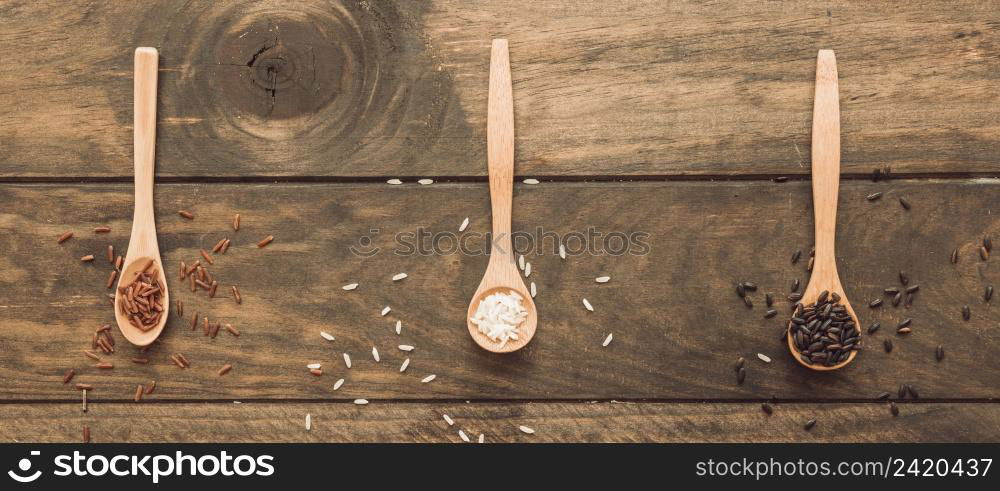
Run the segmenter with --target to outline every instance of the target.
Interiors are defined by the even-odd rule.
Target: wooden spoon
[[[119,279],[118,288],[129,286],[151,259],[155,262],[158,277],[163,288],[162,297],[164,311],[155,327],[147,331],[142,331],[131,324],[119,306],[121,298],[116,289],[115,314],[119,329],[128,341],[138,346],[146,346],[155,341],[165,326],[170,306],[166,280],[159,251],[155,227],[153,203],[154,167],[156,128],[156,111],[158,68],[158,53],[155,48],[141,47],[136,49],[134,61],[134,148],[135,198],[132,230],[124,266]]]
[[[835,56],[833,50],[820,50],[817,59],[816,81],[812,133],[812,182],[815,228],[815,254],[813,268],[810,279],[801,299],[803,306],[815,303],[822,291],[828,291],[830,295],[835,293],[842,297],[840,301],[860,331],[858,319],[846,296],[837,271],[835,251],[836,218],[840,173],[840,122],[838,77]],[[816,371],[828,371],[840,369],[855,360],[857,351],[853,350],[843,362],[829,366],[807,363],[801,360],[790,331],[787,337],[792,356],[801,364]]]
[[[492,41],[487,129],[488,167],[492,214],[492,244],[488,267],[469,307],[467,318],[468,329],[471,336],[482,348],[495,353],[509,353],[524,347],[534,336],[537,324],[537,314],[535,306],[516,265],[511,240],[511,223],[514,153],[514,129],[512,91],[507,39],[496,39]],[[521,296],[528,315],[518,328],[518,340],[509,340],[504,346],[482,334],[471,320],[481,301],[487,296],[499,292],[507,294],[514,292]]]

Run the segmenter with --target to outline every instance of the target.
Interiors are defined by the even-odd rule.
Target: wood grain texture
[[[1000,355],[999,311],[981,301],[984,286],[998,281],[994,260],[980,261],[976,252],[984,234],[1000,235],[995,206],[1000,184],[993,180],[843,182],[838,217],[839,268],[849,297],[862,305],[898,283],[897,273],[904,269],[920,290],[912,308],[859,309],[863,327],[878,319],[883,325],[850,368],[820,375],[796,365],[780,340],[789,284],[796,277],[806,282],[805,260],[790,265],[793,250],[808,251],[812,240],[809,183],[587,183],[515,187],[514,231],[535,231],[536,227],[566,235],[571,257],[562,262],[554,253],[555,239],[543,239],[539,252],[527,252],[538,288],[539,327],[532,344],[512,355],[496,356],[477,348],[467,334],[463,315],[487,262],[482,255],[408,253],[394,238],[401,233],[453,231],[468,216],[467,247],[482,251],[486,243],[470,234],[488,231],[489,200],[486,183],[392,186],[381,184],[158,185],[157,190],[158,231],[168,273],[226,236],[234,246],[211,267],[223,290],[238,283],[244,303],[189,293],[171,273],[168,286],[185,304],[185,320],[174,316],[146,366],[128,363],[135,351],[124,348],[112,358],[116,369],[99,371],[82,354],[95,327],[112,320],[103,285],[110,266],[100,261],[85,265],[77,259],[87,253],[99,254],[110,240],[121,251],[125,246],[131,202],[131,185],[0,185],[0,337],[0,398],[75,401],[79,394],[60,383],[64,369],[77,368],[77,381],[96,385],[91,400],[127,400],[138,384],[158,379],[157,399],[511,399],[763,399],[867,399],[907,382],[917,386],[923,399],[991,399],[1000,396],[996,371],[987,369]],[[243,334],[207,339],[188,325],[194,311],[234,324]],[[747,310],[733,290],[738,279],[758,283],[754,310]],[[775,292],[781,316],[763,320],[763,292]],[[645,232],[644,244],[620,255],[621,235]],[[591,240],[595,254],[573,256],[589,228],[605,236]],[[748,358],[748,374],[745,384],[736,385],[733,363],[738,356]],[[913,334],[896,336],[893,327],[903,317],[913,317]],[[170,364],[170,354],[184,353],[193,366],[185,371]],[[323,363],[324,376],[314,378],[305,368],[309,362]],[[90,226],[110,224],[111,235],[91,235]],[[55,238],[68,229],[78,235],[60,246]],[[173,214],[181,207],[196,213],[192,222]],[[235,211],[243,215],[239,233],[229,226]],[[876,189],[887,194],[877,202],[863,199]],[[276,239],[261,250],[254,244],[268,234]],[[962,321],[961,305],[971,305],[972,320]],[[887,337],[896,343],[891,355],[880,348]],[[933,359],[938,344],[948,353],[941,363]],[[895,201],[900,195],[913,202],[908,212]],[[221,378],[215,372],[227,362],[235,368]],[[961,253],[957,267],[947,259],[956,247]],[[360,282],[359,289],[345,293],[339,285]],[[413,360],[405,374],[397,369],[406,356]],[[382,250],[364,259],[349,251],[353,245],[360,253]],[[354,368],[345,369],[342,353],[351,354]],[[319,337],[321,329],[337,336],[333,343]],[[369,356],[373,345],[382,353],[378,364]],[[411,354],[396,350],[401,343],[417,347]],[[613,277],[607,285],[593,282],[600,274]],[[585,296],[596,307],[590,313],[580,303]],[[755,353],[769,354],[775,361],[765,365]],[[391,275],[408,272],[408,279],[392,283]],[[611,331],[615,340],[605,349],[600,344]],[[338,392],[331,388],[338,377],[347,381]],[[402,336],[394,333],[395,320],[402,320]],[[447,253],[455,238],[438,243]],[[419,383],[428,374],[438,375],[433,383]]]
[[[511,42],[519,174],[546,176],[807,174],[814,59],[817,49],[834,48],[839,56],[843,110],[843,165],[846,173],[865,173],[887,164],[897,173],[995,173],[1000,153],[1000,96],[995,89],[1000,63],[998,1],[746,2],[662,2],[657,0],[550,2],[519,0],[439,0],[420,2],[314,0],[291,2],[257,1],[225,2],[166,0],[139,2],[40,1],[4,3],[0,41],[12,53],[0,78],[0,177],[129,176],[131,103],[129,59],[135,46],[157,46],[162,57],[158,172],[163,176],[335,176],[484,176],[489,39],[503,36]]]
[[[900,404],[900,416],[892,417],[886,403],[860,404],[816,404],[788,403],[774,404],[774,414],[766,416],[758,403],[429,403],[390,404],[375,402],[362,407],[351,404],[256,403],[128,404],[118,403],[94,404],[86,415],[70,404],[4,404],[0,442],[79,442],[82,425],[89,424],[94,443],[123,442],[368,442],[463,443],[457,432],[461,429],[475,441],[482,432],[487,443],[596,442],[830,442],[869,443],[904,442],[994,442],[1000,439],[1000,405],[985,403],[948,403]],[[804,422],[815,417],[818,424],[809,432],[803,430]],[[532,436],[519,431],[520,424],[536,429]],[[311,414],[311,432],[304,429],[305,414]],[[451,415],[456,425],[448,426],[441,414]]]

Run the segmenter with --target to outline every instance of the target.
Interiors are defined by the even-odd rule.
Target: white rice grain
[[[372,351],[372,355],[373,357],[376,362],[380,362],[380,359],[379,354],[377,348],[373,346]]]
[[[335,341],[335,337],[332,335],[324,331],[320,331],[320,336],[324,339],[328,341]]]
[[[519,430],[526,434],[533,434],[535,433],[535,429],[522,425],[520,427],[519,425]]]
[[[397,320],[395,326],[395,333],[398,335],[402,334],[401,333],[401,329],[402,325],[401,320]]]
[[[532,298],[536,298],[537,291],[536,286],[534,282],[530,282],[530,294]]]
[[[564,245],[560,243],[559,248],[559,255],[562,260],[566,260],[566,250]]]
[[[540,181],[536,179],[532,178],[526,178],[528,179],[524,179],[523,182],[530,185],[539,184]]]
[[[432,381],[436,378],[436,374],[432,374],[425,377],[420,381],[423,383],[428,383]]]
[[[466,217],[461,224],[458,230],[460,232],[464,232],[468,226],[470,222],[469,218],[467,217]]]
[[[305,419],[305,427],[306,431],[311,431],[311,425],[312,427],[311,420],[311,414],[307,413]]]
[[[392,281],[399,281],[405,279],[408,275],[405,273],[398,273],[392,277]]]
[[[603,347],[606,347],[612,342],[613,338],[613,333],[609,333],[607,337],[605,339],[602,344]]]
[[[485,443],[485,435],[481,433],[478,438],[478,443]]]
[[[417,181],[420,185],[429,185],[434,183],[435,182],[431,179],[421,179]]]
[[[471,441],[464,431],[459,429],[458,433],[462,440],[467,443],[470,443]]]
[[[414,350],[414,346],[410,345],[400,345],[399,344],[398,349],[402,351],[409,352]]]
[[[351,368],[351,359],[348,353],[345,352],[343,355],[346,367],[349,369]]]
[[[608,276],[601,276],[594,279],[598,283],[608,283],[612,277]]]
[[[359,398],[354,400],[354,404],[359,405],[366,405],[370,402],[366,399]]]
[[[381,312],[381,316],[384,316],[391,312],[391,308],[388,306],[387,306],[383,308]]]
[[[407,369],[410,362],[410,358],[406,358],[402,364],[401,365],[399,371],[400,373],[405,372],[406,368]]]
[[[771,363],[771,358],[761,353],[758,353],[757,356],[760,360],[766,363]]]
[[[526,262],[524,270],[524,274],[525,278],[529,277],[531,274],[531,270],[532,270],[530,262]]]
[[[342,289],[346,291],[351,291],[356,289],[359,285],[358,283],[352,283],[343,286]]]
[[[443,418],[448,425],[450,426],[454,425],[454,422],[452,418],[447,414],[443,414]]]
[[[319,363],[312,363],[307,365],[307,369],[313,370],[314,369],[319,369],[321,368],[321,364]]]
[[[339,389],[343,384],[345,381],[345,379],[341,378],[342,379],[338,379],[333,386],[333,390],[335,391]]]
[[[518,265],[519,269],[523,271],[525,268],[525,259],[524,255],[519,255],[518,260]]]
[[[583,298],[582,301],[583,304],[588,311],[592,312],[595,310],[594,309],[590,302],[585,298]]]
[[[386,180],[387,184],[394,185],[399,185],[403,183],[400,179],[393,178],[393,179]]]

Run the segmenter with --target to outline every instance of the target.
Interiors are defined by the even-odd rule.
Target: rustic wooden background
[[[96,441],[459,441],[458,428],[491,441],[1000,441],[1000,312],[981,299],[984,286],[1000,281],[994,262],[979,260],[976,249],[986,233],[1000,241],[1000,220],[992,213],[1000,195],[1000,2],[737,2],[452,0],[200,1],[98,2],[46,1],[0,3],[0,44],[6,46],[0,80],[0,436],[5,441],[78,441],[85,423]],[[514,229],[649,233],[647,255],[556,257],[549,252],[529,254],[538,288],[539,332],[528,349],[503,357],[477,349],[465,331],[464,312],[486,263],[484,256],[393,254],[393,235],[418,230],[455,233],[466,216],[472,233],[489,229],[484,138],[490,39],[509,38],[514,82],[517,178],[535,177],[543,183],[515,187]],[[119,336],[114,370],[98,370],[82,354],[95,327],[114,321],[105,296],[106,244],[126,249],[131,217],[132,51],[137,46],[156,46],[161,54],[156,198],[160,244],[169,272],[228,235],[234,246],[212,268],[224,287],[240,284],[244,302],[192,293],[171,274],[171,295],[185,301],[185,319],[173,315],[147,366],[129,363],[137,353]],[[810,373],[793,362],[778,339],[792,279],[808,280],[804,261],[791,265],[792,252],[810,247],[809,135],[815,56],[820,47],[837,50],[841,85],[843,168],[837,249],[844,284],[864,323],[882,322],[853,366],[833,374]],[[912,309],[866,308],[902,269],[922,288]],[[209,339],[187,328],[193,311],[234,324],[243,335]],[[921,399],[900,401],[898,418],[876,396],[903,383],[916,385]],[[89,413],[80,411],[78,391],[60,382],[66,368],[76,368],[76,382],[93,384]],[[759,283],[754,310],[746,310],[732,289],[739,279]],[[363,259],[348,251],[364,235],[383,252]],[[782,316],[763,320],[763,292],[775,292]],[[138,404],[131,401],[135,386],[155,379],[157,391]],[[739,355],[748,359],[748,379],[738,386],[732,365]],[[914,334],[899,338],[891,329],[902,317],[913,317]],[[193,363],[184,371],[168,360],[179,351]],[[892,179],[871,182],[872,170],[889,167]],[[238,234],[227,227],[236,211],[244,218]],[[322,362],[325,375],[314,378],[304,366]],[[270,233],[276,241],[264,250],[253,245]],[[77,236],[60,246],[54,239],[69,229]],[[182,207],[197,214],[192,222],[175,215]],[[775,400],[771,417],[759,409],[764,400]],[[90,233],[98,224],[112,227],[109,236]],[[417,346],[408,356],[394,348],[403,343]],[[896,342],[890,355],[880,347],[886,337]],[[397,370],[406,355],[413,359],[406,374]],[[215,373],[226,362],[235,367],[223,378]],[[914,205],[908,212],[896,202],[902,195]],[[811,417],[819,422],[809,433],[801,427]]]

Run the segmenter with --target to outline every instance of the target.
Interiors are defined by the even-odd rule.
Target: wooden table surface
[[[0,440],[78,442],[85,423],[96,441],[461,441],[457,430],[491,441],[794,441],[798,442],[1000,441],[1000,310],[983,300],[984,287],[1000,280],[995,257],[983,262],[977,251],[985,234],[1000,242],[1000,62],[1000,1],[740,2],[454,0],[412,1],[192,1],[107,2],[41,0],[0,5],[0,44],[6,46],[0,83]],[[519,353],[498,357],[476,347],[466,332],[464,313],[487,262],[484,255],[397,253],[398,233],[453,234],[469,216],[468,247],[482,248],[490,217],[485,157],[485,122],[490,39],[510,39],[517,138],[513,229],[523,232],[647,234],[648,251],[580,253],[562,261],[545,242],[528,253],[538,290],[539,332]],[[813,373],[795,364],[780,340],[792,280],[807,282],[806,259],[792,265],[791,254],[811,247],[810,126],[816,51],[836,49],[840,75],[843,150],[837,249],[842,281],[864,324],[882,323],[851,367],[832,374]],[[159,238],[172,296],[184,302],[143,365],[130,363],[139,353],[118,334],[113,370],[99,370],[85,355],[95,328],[114,320],[107,300],[105,247],[127,248],[132,206],[132,52],[139,45],[161,49],[156,203]],[[234,245],[210,269],[223,287],[215,299],[188,290],[175,271],[226,236]],[[902,271],[921,287],[911,308],[867,307]],[[189,327],[194,312],[239,328],[212,339]],[[899,401],[896,418],[876,395],[913,384],[921,397]],[[80,410],[80,393],[61,379],[68,368],[76,369],[74,382],[93,384],[88,413]],[[759,284],[749,311],[733,291],[741,279]],[[136,386],[156,380],[156,391],[137,404],[131,400]],[[779,316],[764,319],[764,292],[774,292]],[[738,356],[748,360],[746,382],[737,384],[733,365]],[[914,333],[900,337],[893,326],[910,316]],[[363,258],[350,250],[363,242],[380,252]],[[192,365],[180,370],[169,359],[182,352]],[[891,167],[891,178],[872,182],[871,172]],[[241,306],[228,293],[233,283],[242,289]],[[312,362],[324,364],[321,378],[305,369]],[[229,228],[234,212],[243,216],[238,233]],[[760,402],[772,399],[775,414],[765,415]],[[267,234],[276,238],[266,249],[254,245]],[[179,208],[193,211],[194,221],[177,217]],[[76,237],[57,245],[65,230]]]

